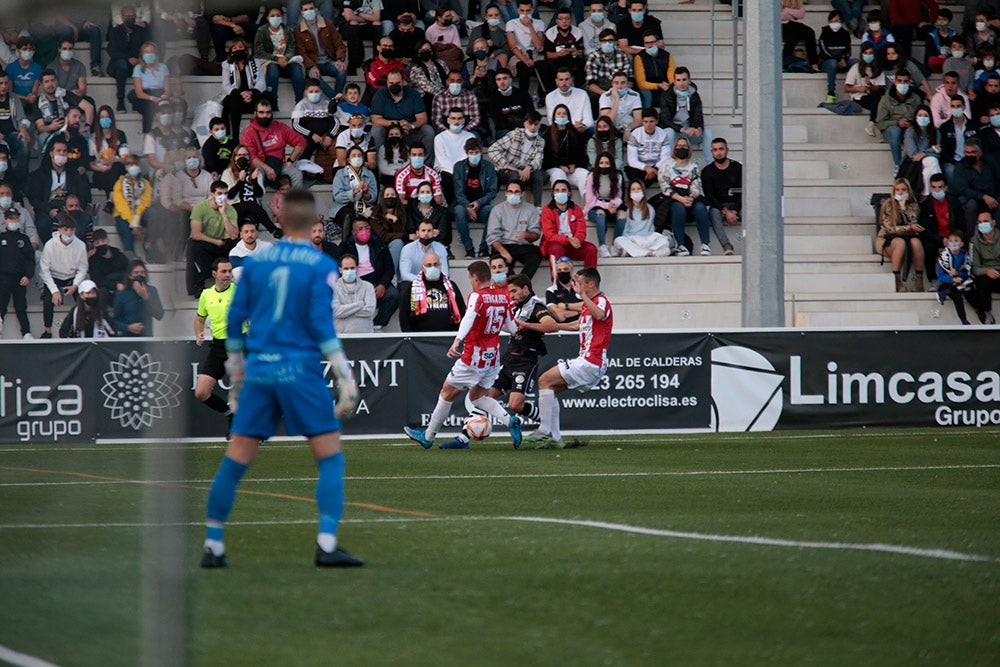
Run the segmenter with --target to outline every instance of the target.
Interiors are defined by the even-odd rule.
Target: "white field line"
[[[0,644],[0,662],[4,662],[19,667],[57,667],[57,665],[30,655],[24,654],[13,650]]]
[[[851,467],[780,469],[668,471],[613,472],[601,473],[549,473],[405,476],[347,476],[344,481],[402,481],[447,480],[511,479],[590,478],[624,478],[647,477],[751,475],[810,474],[867,472],[895,472],[994,469],[1000,468],[1000,464],[956,464],[954,465]],[[50,482],[20,482],[0,483],[0,488],[16,487],[78,486],[121,484],[210,484],[213,479],[187,479],[183,480],[93,480]],[[263,483],[314,482],[316,477],[288,477],[284,478],[244,478],[242,484]]]
[[[945,549],[933,549],[876,543],[857,543],[802,541],[754,536],[726,535],[657,529],[595,521],[523,516],[477,517],[458,517],[366,519],[345,520],[340,523],[360,524],[474,521],[504,521],[562,525],[592,528],[650,536],[713,542],[810,549],[866,551],[949,560],[981,562],[1000,562],[1000,558],[959,552]],[[198,527],[204,524],[197,522],[181,523],[116,523],[0,525],[0,530],[17,529],[97,528],[144,528],[162,526]],[[294,520],[290,521],[231,522],[229,526],[271,526],[313,524],[314,520]],[[44,667],[45,663],[39,663],[39,667]]]

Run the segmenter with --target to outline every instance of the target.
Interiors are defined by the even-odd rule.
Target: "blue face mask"
[[[213,137],[218,141],[224,141],[227,135],[225,130],[218,130],[213,133]]]
[[[410,159],[410,163],[413,168],[417,169],[421,169],[424,165],[425,160],[424,156],[412,156]]]
[[[496,273],[492,274],[492,279],[494,283],[498,284],[502,284],[506,283],[507,279],[507,273]]]
[[[156,53],[146,53],[142,55],[143,62],[149,65],[153,65],[156,61]]]
[[[420,203],[424,204],[428,204],[432,201],[433,197],[433,193],[420,193],[417,198]]]
[[[200,166],[200,162],[199,158],[195,157],[185,159],[185,164],[186,168],[192,170],[196,169]]]
[[[874,62],[875,58],[874,54],[869,54],[865,53],[867,54],[862,54],[862,59],[866,64],[870,64]]]
[[[960,252],[961,247],[961,243],[957,241],[949,241],[948,244],[949,249],[954,253]]]
[[[614,44],[609,42],[602,42],[601,45],[601,50],[606,54],[612,54],[614,51]]]
[[[553,197],[554,201],[558,204],[566,204],[569,198],[569,194],[565,192],[560,192],[558,193],[554,193]]]
[[[896,84],[895,87],[898,94],[902,96],[906,96],[910,89],[910,84]]]
[[[303,18],[308,22],[312,22],[316,20],[316,10],[304,10],[302,13]]]
[[[996,128],[1000,128],[1000,114],[996,115],[990,116],[990,125]]]
[[[501,19],[488,19],[487,22],[491,27],[496,27],[500,25],[501,23]]]
[[[72,234],[68,235],[60,233],[59,235],[63,243],[67,244],[71,243],[74,237]]]
[[[603,22],[605,17],[604,13],[600,12],[593,12],[590,17],[592,22],[596,24],[599,24]]]
[[[357,139],[364,137],[364,128],[350,128],[350,137]]]
[[[99,119],[99,124],[102,129],[110,129],[112,125],[112,119],[108,117],[103,117]]]
[[[268,18],[268,22],[272,27],[277,28],[282,24],[282,16],[273,16]]]
[[[441,276],[441,268],[434,266],[429,266],[424,269],[424,274],[426,279],[432,281],[437,281]]]
[[[528,138],[534,138],[538,136],[538,132],[536,131],[525,129],[525,133]]]
[[[979,222],[977,226],[978,231],[983,234],[989,234],[992,229],[992,222]]]
[[[448,86],[449,93],[454,96],[458,96],[461,92],[462,88],[462,83],[449,83]]]
[[[481,161],[482,157],[481,153],[474,154],[468,155],[468,161],[470,165],[474,167],[479,165]]]
[[[449,124],[449,128],[453,133],[457,133],[461,132],[464,126],[463,124]]]
[[[554,120],[557,125],[561,126],[565,126],[569,124],[570,120],[570,119],[565,117],[561,117],[559,118],[555,118]]]
[[[321,97],[321,93],[312,92],[314,93],[307,93],[307,98],[309,102],[315,104],[319,102]]]
[[[923,128],[928,127],[931,123],[931,119],[926,116],[919,116],[915,119],[918,126]]]
[[[341,277],[345,282],[350,283],[354,283],[357,279],[357,269],[346,269],[341,272]]]
[[[944,200],[946,196],[946,192],[942,190],[943,191],[931,191],[931,195],[934,199],[939,201]]]
[[[677,97],[683,98],[687,98],[690,94],[690,90],[683,90],[675,89],[675,94],[676,92]]]
[[[516,206],[521,204],[522,198],[521,194],[507,194],[506,197],[507,203]]]
[[[644,18],[644,12],[634,12],[629,15],[634,23],[638,23],[642,22]]]
[[[9,231],[19,231],[22,226],[20,222],[6,222],[6,226]]]
[[[644,49],[649,56],[654,57],[658,54],[659,48],[656,44],[655,46],[648,47]]]
[[[513,87],[514,86],[510,85],[503,89],[499,89],[500,94],[509,94],[512,90]]]

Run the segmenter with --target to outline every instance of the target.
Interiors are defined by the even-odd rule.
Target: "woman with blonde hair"
[[[140,62],[133,68],[133,90],[128,93],[127,97],[134,110],[143,116],[142,129],[143,133],[149,133],[152,128],[157,105],[163,100],[167,100],[172,96],[171,81],[167,66],[159,61],[157,54],[157,45],[152,42],[145,42],[140,48]]]
[[[901,277],[901,272],[907,250],[911,252],[911,265],[915,268],[914,292],[924,292],[924,249],[919,234],[925,230],[919,223],[919,207],[909,183],[906,179],[899,178],[894,181],[892,197],[882,203],[879,214],[879,229],[875,244],[876,252],[884,257],[891,260],[897,292],[909,292]]]

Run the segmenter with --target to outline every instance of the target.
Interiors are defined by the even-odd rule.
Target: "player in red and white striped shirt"
[[[567,389],[575,389],[581,392],[587,391],[596,386],[605,375],[607,367],[607,353],[613,327],[613,314],[610,302],[600,290],[600,275],[596,268],[585,268],[577,273],[570,286],[582,299],[583,307],[578,321],[570,326],[580,331],[580,355],[572,360],[562,360],[543,374],[539,380],[539,406],[541,422],[539,429],[528,436],[529,441],[540,442],[539,449],[564,448],[564,444],[561,438],[559,415],[559,403],[555,395]]]
[[[432,447],[435,436],[450,413],[453,402],[465,388],[469,390],[469,399],[475,407],[501,421],[507,420],[514,448],[519,447],[521,442],[520,417],[509,415],[500,403],[487,395],[487,390],[492,387],[500,371],[500,332],[506,330],[509,334],[516,331],[513,308],[507,287],[493,285],[489,266],[483,261],[476,261],[469,265],[468,270],[473,291],[469,296],[466,313],[461,322],[457,336],[447,354],[449,358],[459,357],[444,382],[426,430],[408,427],[403,428],[406,435],[426,448]],[[465,448],[453,445],[453,440],[449,448]],[[459,351],[464,341],[464,350]]]

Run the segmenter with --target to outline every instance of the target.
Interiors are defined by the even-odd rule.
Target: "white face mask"
[[[4,209],[4,210],[8,209],[12,206],[13,202],[12,197],[6,196],[0,198],[0,209]]]
[[[896,194],[895,193],[894,198],[897,202],[904,202],[908,199],[906,194]]]
[[[141,172],[141,168],[137,165],[132,165],[127,168],[127,172],[132,178],[138,177]]]
[[[643,192],[631,192],[630,197],[633,202],[638,203],[642,201],[645,196]]]
[[[836,32],[840,31],[842,27],[842,23],[838,22],[831,22],[829,25],[830,29],[834,32]]]
[[[987,26],[986,22],[975,22],[975,27],[978,32],[985,32],[987,27]]]
[[[880,30],[882,25],[878,22],[873,22],[868,24],[869,30],[872,32],[876,32]]]
[[[224,194],[219,194],[214,197],[214,200],[217,206],[222,207],[226,205],[227,199],[227,195],[223,193]]]
[[[68,156],[64,155],[53,155],[52,160],[53,164],[61,167],[66,165],[68,161]]]
[[[363,159],[359,157],[354,157],[349,160],[351,166],[355,169],[360,169],[363,163]]]

